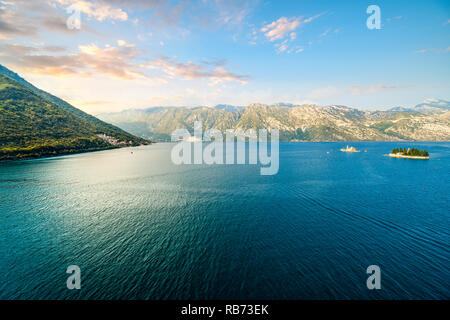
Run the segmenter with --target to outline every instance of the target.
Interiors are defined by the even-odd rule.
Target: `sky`
[[[450,1],[352,0],[333,1],[195,0],[170,1],[158,0],[32,0],[0,0],[0,63],[16,72],[36,86],[57,96],[91,114],[95,114],[156,106],[211,106],[222,104],[243,106],[253,103],[314,103],[322,105],[344,105],[361,109],[386,109],[397,106],[410,107],[430,98],[450,100]],[[376,11],[367,10],[370,5],[378,5],[380,18],[376,21]]]

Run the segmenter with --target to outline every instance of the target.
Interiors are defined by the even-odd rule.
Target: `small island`
[[[416,148],[410,148],[406,149],[400,148],[395,148],[391,151],[393,152],[387,155],[390,157],[400,158],[417,159],[429,159],[429,154],[427,150],[422,150],[422,151]]]
[[[358,149],[357,151],[355,147],[349,147],[348,144],[346,148],[341,148],[340,151],[345,152],[360,152]]]

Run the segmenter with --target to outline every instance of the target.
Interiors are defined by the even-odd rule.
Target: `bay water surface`
[[[450,143],[351,143],[362,153],[345,153],[338,151],[347,143],[280,143],[280,165],[278,175],[262,176],[258,165],[173,165],[170,158],[171,144],[161,144],[42,159],[0,163],[0,299],[450,299],[450,269]],[[431,160],[396,159],[383,156],[394,148],[412,146],[430,151]],[[81,290],[68,290],[66,269],[70,264],[81,267]],[[368,290],[366,268],[377,264],[381,269],[381,290]]]

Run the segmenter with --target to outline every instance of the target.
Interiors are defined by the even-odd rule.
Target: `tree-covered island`
[[[416,148],[407,148],[409,149],[403,148],[394,148],[390,154],[389,153],[389,157],[406,158],[428,159],[429,159],[429,154],[427,150],[420,150]]]

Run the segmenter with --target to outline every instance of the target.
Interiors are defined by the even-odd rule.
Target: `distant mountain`
[[[295,105],[290,103],[279,102],[279,103],[274,104],[274,106],[283,107],[287,107],[291,108],[296,106]]]
[[[394,107],[388,110],[388,111],[397,112],[414,112],[413,108],[404,107],[398,106],[399,107]]]
[[[114,124],[142,137],[163,141],[170,141],[170,135],[175,129],[186,128],[192,133],[194,121],[199,120],[203,122],[203,129],[215,128],[225,132],[226,129],[243,129],[276,128],[280,130],[280,140],[285,141],[396,141],[409,140],[432,141],[450,141],[450,111],[441,108],[439,112],[424,112],[404,110],[374,111],[363,111],[343,106],[294,105],[288,104],[265,105],[261,104],[252,104],[244,108],[217,107],[213,108],[203,107],[194,108],[178,107],[128,111],[98,115],[100,119]],[[443,107],[441,99],[439,103]]]
[[[148,143],[145,139],[134,136],[113,125],[104,122],[83,112],[64,101],[50,94],[35,87],[10,70],[0,65],[0,159],[9,159],[37,157],[105,149],[131,145],[136,145]]]
[[[423,102],[423,103],[416,105],[413,109],[414,111],[421,112],[433,112],[450,111],[450,102],[448,101],[437,99],[428,99]]]
[[[219,110],[223,110],[233,112],[239,111],[244,109],[244,107],[242,106],[237,106],[222,104],[218,105],[217,104],[214,108]]]
[[[410,112],[431,113],[439,113],[447,111],[450,111],[450,102],[445,100],[437,99],[426,99],[424,102],[410,108],[400,107],[395,107],[390,109],[390,111],[399,111]]]

